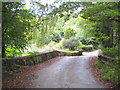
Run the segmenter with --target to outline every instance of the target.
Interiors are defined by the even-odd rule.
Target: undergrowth
[[[118,85],[120,82],[118,77],[119,73],[118,74],[118,69],[112,67],[107,65],[106,64],[99,61],[98,61],[94,63],[93,62],[93,66],[94,66],[101,71],[99,73],[103,79],[108,81],[112,83],[114,85]]]

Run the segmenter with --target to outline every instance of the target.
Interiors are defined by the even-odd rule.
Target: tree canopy
[[[5,52],[8,47],[14,47],[15,49],[16,51],[16,49],[21,50],[24,48],[25,48],[26,45],[31,38],[31,28],[33,20],[33,17],[29,10],[25,9],[25,7],[23,3],[17,2],[6,2],[2,3],[2,56],[4,57],[6,52]],[[16,52],[15,50],[14,52]]]
[[[115,52],[118,52],[119,42],[120,38],[119,35],[120,33],[118,29],[118,23],[120,22],[118,16],[119,15],[118,8],[118,2],[98,2],[94,3],[90,2],[62,2],[64,1],[58,2],[54,2],[54,4],[48,4],[44,5],[39,2],[34,2],[36,1],[31,0],[31,7],[29,11],[25,6],[25,3],[21,2],[4,2],[2,6],[3,10],[2,11],[3,16],[2,21],[3,22],[2,29],[3,32],[2,37],[3,37],[2,44],[3,44],[2,51],[4,57],[5,55],[5,51],[6,51],[8,47],[13,47],[17,49],[21,50],[26,47],[29,43],[37,43],[37,46],[42,46],[46,45],[50,42],[52,41],[59,42],[63,38],[68,39],[72,37],[72,36],[77,39],[82,41],[81,42],[87,45],[88,44],[95,44],[95,43],[101,46],[101,49],[108,51],[109,55],[112,53],[113,48]],[[117,58],[119,57],[114,54],[113,56]],[[58,6],[55,5],[58,4]]]

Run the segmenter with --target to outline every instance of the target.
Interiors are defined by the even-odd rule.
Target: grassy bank
[[[91,64],[96,67],[99,71],[99,73],[103,80],[105,80],[111,83],[115,86],[119,85],[120,81],[118,75],[119,77],[119,73],[118,69],[117,69],[114,67],[112,67],[108,65],[107,64],[102,62],[98,60],[99,61],[94,62],[96,63]],[[115,66],[115,63],[112,65]],[[116,66],[117,68],[117,63]],[[111,63],[110,61],[109,63]]]

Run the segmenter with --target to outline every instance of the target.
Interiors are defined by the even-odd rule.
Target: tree
[[[65,30],[67,31],[64,32],[64,38],[67,39],[68,39],[75,36],[76,32],[74,29],[69,28]]]
[[[19,2],[3,2],[2,5],[2,57],[3,57],[7,56],[4,54],[8,51],[5,50],[9,47],[14,47],[16,51],[17,49],[22,50],[24,49],[31,38],[30,32],[32,32],[30,27],[33,26],[30,24],[34,21],[31,20],[33,20],[33,16],[30,12],[29,10],[25,9],[24,4],[25,3]]]
[[[120,31],[118,29],[118,24],[120,21],[118,17],[119,13],[118,8],[118,2],[98,2],[93,4],[92,2],[91,4],[87,6],[88,5],[83,5],[86,7],[82,9],[81,13],[81,17],[84,17],[82,18],[87,19],[91,21],[95,22],[95,25],[93,25],[94,28],[92,34],[93,32],[93,35],[98,39],[96,39],[99,43],[100,44],[107,49],[110,48],[118,47],[119,45],[119,40],[120,36],[118,35]],[[119,48],[118,50],[115,51],[118,52],[119,52]],[[106,54],[109,53],[108,51]],[[112,55],[112,50],[111,53]]]

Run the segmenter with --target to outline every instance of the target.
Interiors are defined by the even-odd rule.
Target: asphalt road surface
[[[94,52],[88,53],[84,53],[85,56],[66,56],[62,58],[59,60],[57,60],[53,63],[47,66],[42,69],[40,69],[36,70],[30,73],[33,75],[34,75],[34,79],[31,79],[26,85],[27,89],[28,87],[31,88],[105,88],[105,86],[103,86],[100,82],[95,80],[95,78],[93,76],[88,63],[89,59],[89,58],[92,54],[93,57],[95,53],[95,56],[97,56],[98,51],[96,51]]]
[[[51,65],[41,70],[39,70],[35,72],[34,73],[36,77],[35,79],[31,81],[31,83],[32,87],[37,88],[104,88],[104,87],[100,82],[96,81],[92,74],[92,73],[89,68],[88,60],[89,56],[67,56],[69,57],[65,57],[58,61],[57,61]]]

